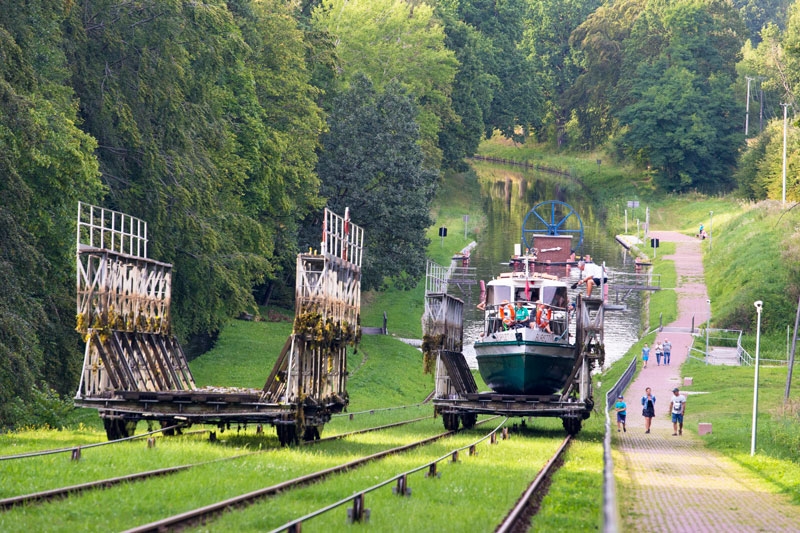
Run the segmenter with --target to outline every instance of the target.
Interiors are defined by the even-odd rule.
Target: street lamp
[[[762,301],[755,301],[754,305],[757,311],[757,326],[756,349],[755,369],[753,409],[752,422],[751,453],[752,457],[755,453],[756,440],[757,420],[758,394],[759,361],[760,345],[760,333],[761,315],[763,303]]]

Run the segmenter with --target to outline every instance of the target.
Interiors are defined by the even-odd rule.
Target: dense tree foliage
[[[101,192],[97,163],[93,156],[96,142],[80,128],[73,93],[70,87],[66,60],[61,45],[61,24],[68,14],[60,4],[35,2],[7,4],[0,12],[0,156],[0,339],[0,427],[9,423],[29,421],[38,392],[53,388],[62,394],[70,394],[80,360],[77,356],[79,336],[74,332],[74,231],[78,200],[96,200]]]
[[[409,287],[423,271],[428,213],[439,170],[463,168],[482,138],[499,133],[517,142],[536,141],[567,149],[604,148],[650,172],[660,189],[720,191],[736,186],[748,198],[777,198],[782,192],[783,107],[789,103],[787,199],[800,200],[800,183],[795,181],[800,140],[792,129],[796,114],[795,88],[800,81],[800,7],[789,0],[296,0],[210,0],[201,3],[176,0],[77,0],[62,2],[6,2],[0,12],[0,304],[0,426],[30,419],[29,404],[51,402],[49,387],[64,395],[74,390],[81,360],[78,336],[74,332],[74,221],[78,201],[97,203],[148,220],[152,258],[174,263],[173,312],[176,333],[183,339],[215,333],[233,316],[277,294],[291,301],[295,252],[315,244],[321,207],[352,208],[354,219],[366,228],[365,287],[380,287],[388,278]],[[765,127],[750,127],[748,145],[743,144],[747,78]]]
[[[296,247],[295,222],[316,205],[315,149],[322,122],[305,64],[306,51],[302,33],[283,2],[232,2],[231,9],[222,1],[199,4],[157,1],[130,3],[113,0],[88,1],[71,28],[79,45],[73,51],[74,77],[87,129],[99,142],[98,156],[112,207],[148,220],[152,234],[152,257],[175,264],[173,309],[179,334],[216,332],[231,315],[253,306],[252,286],[276,275],[280,254],[292,254]]]
[[[438,146],[438,135],[444,121],[453,121],[455,116],[450,99],[450,93],[457,66],[454,52],[445,47],[443,26],[435,19],[432,7],[424,3],[411,4],[403,0],[325,0],[314,10],[313,19],[315,27],[332,35],[335,39],[339,71],[346,81],[357,75],[366,75],[379,91],[391,83],[396,83],[405,88],[417,104],[416,120],[420,128],[422,145],[426,156],[426,163],[429,168],[438,168],[442,162],[441,150]]]
[[[353,221],[365,229],[366,249],[364,256],[362,283],[363,288],[378,288],[386,277],[392,277],[402,285],[414,285],[425,272],[425,253],[428,242],[424,234],[432,222],[429,213],[438,174],[424,168],[422,151],[419,146],[420,132],[414,119],[416,112],[412,101],[398,84],[388,84],[380,93],[367,77],[356,75],[351,81],[349,89],[337,98],[328,121],[330,131],[325,134],[318,167],[322,183],[321,192],[328,200],[328,207],[340,214],[350,206]]]

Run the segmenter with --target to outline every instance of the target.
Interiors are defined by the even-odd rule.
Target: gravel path
[[[682,436],[672,436],[672,426],[668,413],[671,391],[676,386],[681,387],[679,366],[686,360],[691,340],[690,333],[661,333],[657,337],[658,342],[669,339],[673,346],[671,364],[658,366],[652,351],[647,368],[642,370],[629,388],[626,397],[628,408],[627,432],[618,434],[619,438],[615,440],[615,474],[618,480],[617,497],[624,532],[800,532],[800,507],[792,505],[786,496],[770,493],[766,483],[729,459],[707,448],[695,428],[686,427]],[[648,236],[676,244],[676,253],[662,257],[674,261],[677,273],[678,319],[668,326],[688,327],[702,323],[708,318],[708,307],[702,260],[701,243],[695,238],[674,232],[651,232]],[[644,434],[644,420],[641,414],[640,399],[648,385],[656,396],[656,413],[650,434]],[[687,409],[691,409],[691,395],[687,395]]]

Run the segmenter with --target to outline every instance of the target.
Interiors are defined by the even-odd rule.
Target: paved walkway
[[[617,496],[624,532],[800,532],[800,508],[792,505],[784,495],[770,493],[765,483],[731,460],[706,448],[694,427],[686,427],[682,436],[672,437],[672,424],[667,415],[672,390],[676,385],[681,389],[679,367],[686,359],[692,336],[687,333],[661,333],[656,339],[663,342],[667,337],[673,345],[671,365],[657,366],[652,350],[647,369],[642,369],[625,396],[628,404],[628,432],[619,434],[614,446],[618,454],[614,470],[618,481]],[[674,261],[677,273],[678,319],[669,326],[690,327],[694,316],[695,324],[702,324],[708,317],[707,295],[704,280],[700,240],[674,232],[651,232],[649,236],[665,242],[676,242],[676,254],[662,257]],[[656,414],[649,434],[644,434],[644,420],[641,414],[640,399],[648,385],[656,396]],[[687,410],[691,409],[692,402],[691,393],[687,395]]]

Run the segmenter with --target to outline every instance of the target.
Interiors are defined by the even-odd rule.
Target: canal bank
[[[651,359],[646,369],[642,369],[625,394],[628,410],[627,431],[618,433],[614,442],[618,505],[623,531],[686,532],[729,532],[796,531],[800,528],[800,508],[791,504],[787,496],[773,493],[763,480],[730,459],[708,448],[698,434],[698,427],[685,427],[682,435],[673,436],[673,428],[668,410],[673,389],[678,387],[687,398],[687,410],[692,409],[692,395],[703,392],[703,383],[695,383],[684,389],[680,367],[686,360],[692,337],[690,333],[673,333],[658,333],[652,343],[668,339],[673,347],[670,365],[658,365]],[[675,232],[651,232],[651,237],[676,244],[676,252],[663,258],[674,261],[677,275],[678,317],[669,327],[689,330],[693,317],[701,321],[705,320],[708,307],[700,240]],[[656,397],[655,417],[649,433],[645,433],[640,400],[648,386]]]

